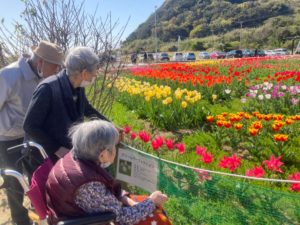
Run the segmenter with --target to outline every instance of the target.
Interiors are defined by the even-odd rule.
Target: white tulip
[[[264,98],[264,96],[262,95],[258,95],[258,99],[261,100],[265,99]]]
[[[241,103],[246,103],[247,99],[246,98],[242,98],[241,101]]]
[[[225,93],[228,94],[232,93],[231,92],[231,90],[229,89],[225,89]]]
[[[266,94],[265,97],[267,99],[271,99],[271,94]]]

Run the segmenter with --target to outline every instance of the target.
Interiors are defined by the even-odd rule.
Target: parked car
[[[199,54],[199,58],[202,59],[210,59],[210,54],[206,52],[200,52]]]
[[[154,53],[146,52],[145,52],[138,54],[139,63],[140,62],[145,62],[143,63],[150,62],[154,61]]]
[[[160,52],[159,59],[161,61],[169,61],[170,59],[168,53],[163,53],[165,52],[161,53]]]
[[[213,59],[224,59],[226,57],[226,53],[218,51],[217,51],[210,53],[210,58]]]
[[[245,49],[243,50],[242,51],[243,57],[254,57],[255,55],[255,51],[249,49]]]
[[[289,51],[287,49],[283,48],[280,48],[272,50],[275,52],[275,55],[289,55]]]
[[[189,61],[195,61],[196,59],[196,57],[194,53],[192,52],[187,52],[189,53],[185,53],[184,56],[184,60]]]
[[[264,50],[264,51],[267,57],[268,56],[275,56],[276,54],[277,53],[272,50]]]
[[[242,58],[243,57],[243,53],[242,50],[233,50],[226,53],[226,58]]]
[[[173,56],[173,61],[183,61],[183,53],[181,52],[175,52]]]
[[[265,51],[263,50],[257,50],[257,55],[255,56],[260,57],[265,57],[266,55]]]
[[[154,53],[147,53],[147,60],[150,61],[154,61]]]

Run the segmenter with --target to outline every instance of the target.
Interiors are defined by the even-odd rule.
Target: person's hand
[[[126,196],[122,196],[121,200],[120,201],[124,204],[122,205],[129,206],[133,206],[139,203]]]
[[[55,152],[55,155],[59,158],[63,158],[70,150],[62,146]]]
[[[155,205],[160,206],[162,206],[168,199],[167,195],[166,195],[159,191],[156,191],[152,193],[149,197],[155,204]]]

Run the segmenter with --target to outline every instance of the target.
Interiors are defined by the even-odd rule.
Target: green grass
[[[145,121],[138,118],[138,116],[135,111],[131,110],[133,111],[128,110],[128,108],[120,103],[119,103],[115,101],[112,108],[111,113],[109,117],[117,126],[122,127],[126,125],[130,125],[130,127],[134,130],[140,130],[144,129],[145,125]]]

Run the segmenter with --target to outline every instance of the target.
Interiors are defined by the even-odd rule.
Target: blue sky
[[[124,25],[130,16],[130,20],[125,31],[122,39],[125,40],[128,35],[132,32],[154,12],[155,6],[160,7],[165,0],[85,0],[85,7],[86,11],[93,13],[97,4],[99,4],[97,14],[105,18],[108,13],[110,12],[112,16],[112,20],[115,21],[119,19],[120,26]],[[5,18],[5,23],[8,27],[14,20],[21,21],[20,14],[24,8],[23,3],[19,0],[2,0],[0,10],[0,18]],[[79,4],[82,0],[78,0]]]

